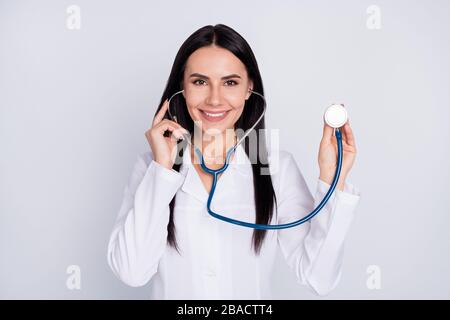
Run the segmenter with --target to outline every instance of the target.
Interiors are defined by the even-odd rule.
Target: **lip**
[[[209,122],[217,122],[221,121],[227,117],[230,110],[225,110],[219,111],[215,110],[213,111],[203,110],[199,109],[201,117],[205,120]],[[218,116],[216,115],[222,114],[223,112],[223,115],[222,116]],[[210,114],[211,116],[207,115]]]

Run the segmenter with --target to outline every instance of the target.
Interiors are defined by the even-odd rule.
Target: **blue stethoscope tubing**
[[[224,172],[228,167],[231,155],[237,148],[237,147],[261,119],[265,112],[265,100],[264,96],[254,91],[250,90],[252,92],[263,98],[264,102],[264,110],[262,114],[256,122],[236,144],[236,145],[229,149],[226,156],[225,163],[220,169],[210,169],[205,165],[203,156],[200,150],[194,146],[195,151],[197,155],[201,160],[200,164],[203,171],[213,176],[212,186],[207,201],[207,212],[213,217],[222,221],[241,226],[261,230],[273,230],[291,228],[302,224],[312,219],[325,205],[331,196],[335,189],[341,172],[343,155],[342,138],[340,128],[335,128],[334,131],[337,142],[338,149],[337,164],[335,175],[332,184],[322,200],[312,212],[300,219],[296,221],[284,224],[272,225],[250,223],[226,217],[212,211],[211,206],[215,191],[218,179],[218,175]],[[171,96],[169,100],[169,106],[168,108],[170,117],[176,121],[176,117],[172,116],[170,109],[170,100],[176,95],[184,91],[181,90]],[[190,144],[190,138],[185,140]]]

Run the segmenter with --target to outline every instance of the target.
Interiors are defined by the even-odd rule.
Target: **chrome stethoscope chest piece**
[[[334,104],[329,107],[326,110],[324,114],[324,119],[327,124],[331,127],[336,129],[342,127],[347,122],[348,118],[348,114],[344,106],[340,104]]]

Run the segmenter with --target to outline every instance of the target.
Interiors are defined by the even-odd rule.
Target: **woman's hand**
[[[331,185],[336,171],[338,150],[337,142],[336,138],[333,134],[334,128],[330,127],[324,121],[323,136],[320,145],[318,159],[320,170],[320,175],[319,179]],[[356,148],[354,136],[348,121],[344,126],[340,128],[342,138],[343,154],[342,167],[337,187],[341,192],[344,188],[345,180],[354,162],[356,155]]]
[[[168,169],[172,168],[176,158],[176,147],[178,140],[183,139],[182,133],[188,134],[188,131],[175,122],[167,119],[163,119],[169,105],[168,100],[166,100],[154,118],[153,123],[151,128],[144,133],[146,137],[154,156],[154,160]],[[164,134],[167,130],[172,133],[169,137],[165,137]]]

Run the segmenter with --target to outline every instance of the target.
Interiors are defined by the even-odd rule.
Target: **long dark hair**
[[[228,50],[236,56],[245,65],[249,78],[253,83],[253,90],[259,93],[264,94],[262,81],[255,56],[246,40],[233,29],[223,24],[218,24],[214,26],[210,25],[202,27],[187,38],[180,48],[175,58],[169,78],[156,113],[160,110],[165,100],[177,91],[182,90],[182,84],[186,63],[190,55],[199,48],[214,45]],[[274,204],[276,209],[276,198],[270,174],[260,174],[263,170],[268,172],[267,149],[265,135],[256,134],[257,161],[252,161],[254,196],[256,211],[256,224],[268,224],[272,219]],[[246,106],[241,116],[235,124],[235,129],[243,129],[236,132],[246,131],[253,125],[261,114],[263,101],[260,97],[253,94],[246,100]],[[193,135],[194,123],[188,112],[185,100],[178,96],[171,101],[171,111],[177,115],[177,122]],[[170,201],[170,216],[167,229],[168,233],[167,240],[168,244],[179,252],[176,237],[176,232],[173,218],[176,196]],[[267,231],[254,229],[252,243],[255,254],[259,254]],[[256,132],[265,128],[264,117],[255,128]],[[244,141],[246,154],[249,158],[249,136]],[[173,167],[174,170],[179,171],[181,165],[180,161],[176,161]],[[178,157],[182,158],[184,148],[180,148],[181,142],[178,146]],[[169,118],[167,112],[164,118]]]

